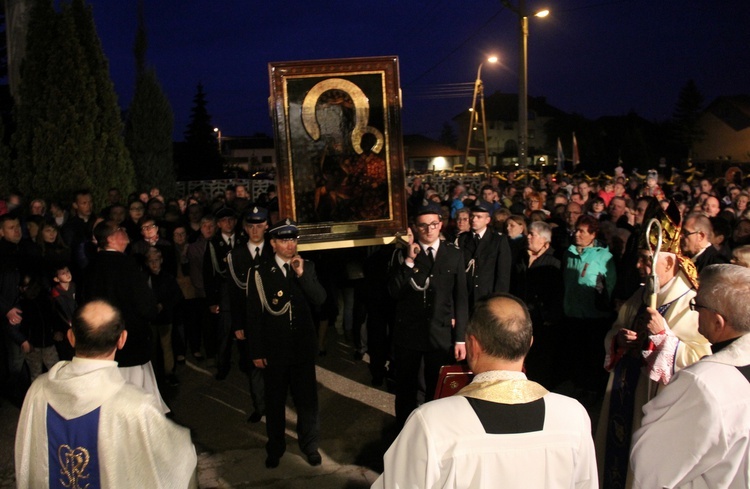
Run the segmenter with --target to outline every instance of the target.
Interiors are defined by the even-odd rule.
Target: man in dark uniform
[[[231,309],[229,294],[229,278],[227,268],[227,256],[231,250],[239,245],[235,228],[237,222],[234,211],[227,207],[223,207],[216,212],[217,226],[219,230],[207,243],[203,261],[203,272],[204,288],[210,312],[213,316],[213,320],[218,348],[216,360],[217,371],[216,380],[224,380],[228,375],[231,365],[232,346],[234,342],[234,336],[232,328]]]
[[[473,310],[474,303],[496,292],[508,292],[510,287],[511,263],[511,250],[506,236],[501,236],[488,228],[492,218],[490,210],[485,202],[481,202],[471,209],[471,232],[462,234],[459,239],[458,246],[463,251],[467,277],[469,311]]]
[[[440,206],[431,203],[419,209],[415,221],[415,235],[418,241],[411,242],[406,250],[404,262],[393,269],[388,282],[389,293],[396,301],[396,320],[393,333],[394,359],[396,366],[396,417],[401,427],[417,404],[420,365],[424,362],[425,400],[429,401],[433,398],[440,367],[465,359],[464,337],[468,314],[466,277],[463,256],[460,250],[439,238],[442,226]]]
[[[268,211],[264,208],[255,206],[245,214],[243,225],[245,234],[240,245],[231,250],[227,257],[227,262],[229,277],[229,293],[231,304],[232,327],[237,338],[237,343],[240,354],[240,367],[248,375],[250,383],[250,392],[254,409],[253,413],[249,416],[248,421],[255,423],[260,421],[265,412],[263,375],[261,370],[254,367],[249,356],[247,342],[244,337],[244,328],[248,320],[246,301],[248,280],[252,278],[253,272],[261,263],[272,260],[274,255],[272,247],[265,242],[265,234],[268,228]]]
[[[322,461],[319,451],[319,419],[315,360],[317,349],[316,329],[312,316],[311,305],[320,305],[325,301],[326,293],[316,276],[314,263],[303,259],[297,253],[297,242],[299,231],[294,221],[286,219],[274,225],[269,231],[270,241],[275,253],[273,260],[261,262],[248,282],[247,299],[247,317],[251,319],[243,327],[254,366],[264,370],[267,434],[268,438],[266,468],[276,468],[286,448],[285,435],[285,409],[287,394],[290,389],[298,417],[297,428],[299,446],[312,466],[319,465]]]

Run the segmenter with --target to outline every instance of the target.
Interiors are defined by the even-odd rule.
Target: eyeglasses
[[[699,304],[698,304],[694,298],[690,300],[689,306],[691,311],[696,311],[700,309],[704,309],[709,310],[717,314],[722,315],[722,313],[713,308]]]
[[[682,236],[684,237],[688,237],[694,234],[702,232],[700,231],[693,231],[689,232],[685,230],[682,231]]]
[[[141,226],[142,231],[143,230],[147,230],[155,228],[157,226],[154,224],[149,224],[151,225],[147,225]]]
[[[433,230],[437,229],[440,224],[439,220],[438,222],[416,224],[418,225],[415,226],[421,231],[426,232],[429,228],[429,230]]]

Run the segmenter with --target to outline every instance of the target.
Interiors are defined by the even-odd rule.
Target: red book
[[[435,392],[434,399],[438,399],[454,395],[471,382],[474,376],[468,365],[462,365],[447,365],[441,367]]]

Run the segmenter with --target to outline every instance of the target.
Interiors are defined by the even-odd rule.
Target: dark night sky
[[[471,104],[471,88],[479,63],[492,53],[500,55],[502,65],[484,65],[482,72],[486,95],[498,91],[517,93],[518,49],[517,17],[497,0],[383,0],[376,2],[330,0],[269,2],[254,0],[146,0],[145,11],[149,42],[147,60],[156,70],[175,112],[175,137],[181,141],[198,82],[203,83],[214,125],[221,128],[224,136],[248,135],[258,132],[273,134],[266,103],[269,96],[267,62],[369,56],[398,55],[404,100],[403,131],[437,137],[443,124]],[[529,44],[529,94],[546,96],[550,105],[591,118],[607,115],[622,115],[632,110],[649,119],[662,120],[670,117],[680,88],[692,77],[708,103],[717,96],[750,93],[750,0],[527,0],[529,10],[548,8],[552,11],[546,19],[531,18]],[[133,42],[137,15],[135,1],[89,0],[122,107],[130,105],[134,82]],[[468,87],[459,97],[437,98],[433,94],[461,87]]]

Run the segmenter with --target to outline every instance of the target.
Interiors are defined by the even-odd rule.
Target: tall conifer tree
[[[197,92],[193,100],[193,107],[191,111],[191,118],[185,133],[186,149],[183,162],[183,173],[192,178],[200,179],[221,177],[223,170],[223,159],[219,151],[216,135],[207,108],[206,96],[203,90],[203,86],[200,82],[197,87]]]
[[[26,56],[23,62],[20,95],[15,112],[17,128],[13,139],[17,157],[14,180],[20,190],[30,195],[60,198],[70,197],[75,189],[86,187],[91,189],[98,204],[103,204],[109,187],[116,187],[125,193],[133,190],[133,169],[122,138],[122,123],[114,89],[109,77],[108,66],[95,31],[90,9],[82,0],[73,0],[72,4],[63,5],[61,13],[55,13],[51,0],[35,0],[30,13]]]
[[[75,23],[78,40],[84,55],[83,62],[87,65],[92,81],[92,88],[97,110],[91,115],[94,129],[92,150],[88,164],[89,175],[97,185],[91,190],[97,203],[104,203],[109,188],[116,187],[125,195],[135,188],[135,176],[132,162],[125,145],[123,137],[124,127],[116,93],[109,74],[109,64],[103,52],[100,40],[96,32],[91,7],[85,4],[85,0],[73,0],[69,10]],[[64,15],[68,12],[65,8]]]
[[[176,183],[174,167],[172,135],[174,120],[171,106],[159,83],[155,70],[146,66],[145,56],[147,44],[142,0],[139,3],[139,21],[134,50],[136,61],[136,85],[126,124],[125,141],[133,161],[138,186],[142,189],[158,186],[164,195],[173,195],[176,190]]]

